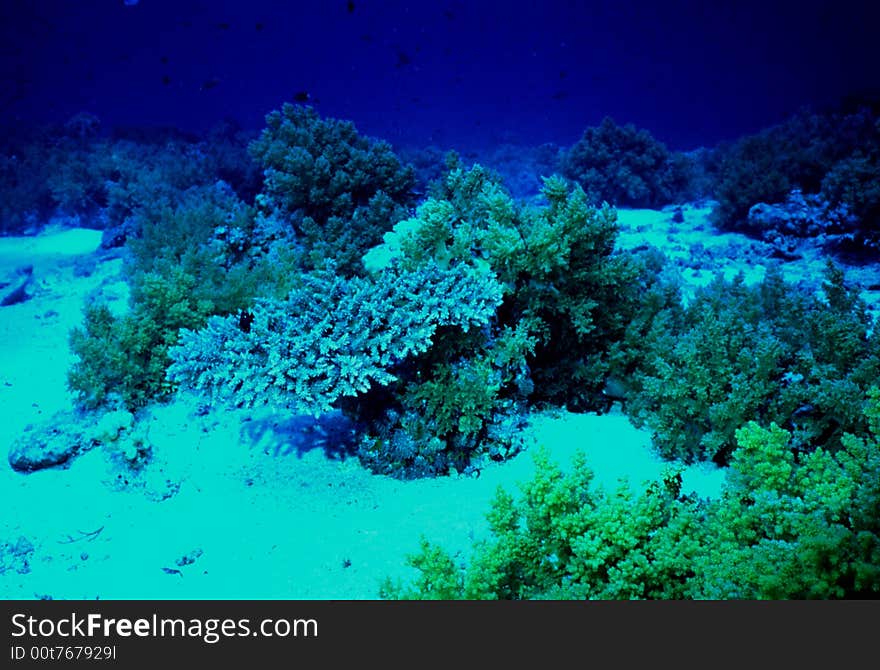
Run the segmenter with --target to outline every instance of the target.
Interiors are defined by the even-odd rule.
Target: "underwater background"
[[[375,599],[732,599],[877,598],[880,591],[880,171],[880,48],[875,38],[880,9],[856,2],[336,2],[106,0],[89,2],[7,0],[0,9],[0,439],[8,456],[0,471],[0,595],[6,599]]]

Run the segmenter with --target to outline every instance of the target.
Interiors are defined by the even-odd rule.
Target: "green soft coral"
[[[593,200],[599,202],[606,201],[616,206],[657,207],[679,198],[687,188],[689,158],[683,154],[673,154],[646,130],[637,128],[631,124],[620,126],[607,116],[598,126],[587,128],[578,142],[562,153],[562,169],[565,176],[580,184]]]
[[[819,448],[795,460],[790,433],[774,425],[766,430],[751,422],[737,433],[738,447],[733,456],[730,483],[720,500],[711,506],[708,529],[714,539],[699,564],[704,576],[698,596],[718,598],[837,598],[880,594],[880,516],[880,445],[876,431],[866,438],[847,434],[836,454]],[[876,413],[880,396],[875,388],[869,394],[866,414]]]
[[[687,596],[693,558],[700,549],[697,503],[680,497],[680,481],[674,473],[636,495],[624,486],[610,493],[595,484],[593,472],[581,454],[577,456],[566,474],[542,452],[536,454],[536,475],[524,485],[519,499],[499,488],[488,516],[491,537],[475,545],[471,562],[463,567],[454,564],[439,546],[426,543],[409,561],[421,574],[411,583],[385,583],[383,597],[407,599],[422,598],[425,586],[442,584],[447,597],[470,599],[584,599],[679,598]]]
[[[167,273],[148,272],[138,276],[133,294],[133,306],[130,312],[117,317],[104,305],[91,305],[86,308],[83,326],[72,331],[70,337],[71,348],[77,359],[68,372],[68,385],[79,407],[87,409],[119,404],[128,409],[135,409],[168,396],[173,387],[165,380],[169,348],[176,343],[179,329],[186,327],[200,327],[214,309],[212,303],[195,297],[196,279],[179,267],[170,269]]]

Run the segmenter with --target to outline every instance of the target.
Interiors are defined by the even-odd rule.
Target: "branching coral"
[[[396,380],[395,368],[409,358],[427,350],[440,327],[465,330],[486,325],[501,299],[501,288],[490,274],[476,272],[463,266],[450,269],[428,266],[417,272],[390,271],[377,280],[356,278],[345,279],[325,273],[306,277],[301,287],[293,290],[286,300],[258,299],[252,310],[253,318],[243,330],[237,317],[213,317],[202,331],[183,331],[180,344],[172,349],[168,378],[176,383],[208,391],[221,398],[247,406],[273,403],[292,407],[299,411],[318,413],[328,411],[338,400],[366,393],[374,385],[387,385]]]

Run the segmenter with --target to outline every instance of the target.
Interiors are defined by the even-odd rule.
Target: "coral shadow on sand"
[[[353,423],[338,413],[330,413],[317,418],[306,415],[297,415],[285,418],[277,417],[256,418],[246,422],[242,428],[242,433],[254,448],[260,447],[264,453],[277,457],[282,457],[294,454],[301,458],[306,452],[321,448],[327,458],[333,460],[343,460],[356,454],[356,437]]]

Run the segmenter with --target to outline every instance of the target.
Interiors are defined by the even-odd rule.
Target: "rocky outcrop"
[[[32,281],[33,277],[33,265],[24,265],[17,268],[11,275],[0,281],[0,306],[7,306],[17,304],[23,302],[29,298],[28,288]]]
[[[789,195],[785,202],[772,204],[764,203],[757,203],[750,208],[748,216],[748,228],[751,232],[772,245],[775,257],[785,260],[792,260],[800,256],[799,249],[803,241],[808,240],[823,247],[834,248],[842,241],[852,236],[858,225],[858,220],[849,213],[844,205],[833,206],[819,195],[806,195],[796,188]]]
[[[26,574],[30,572],[30,563],[34,550],[34,546],[32,542],[24,536],[19,536],[16,540],[12,540],[4,542],[0,542],[0,575],[10,572],[14,572],[20,574]]]
[[[8,456],[9,465],[18,472],[27,473],[64,464],[77,455],[97,446],[114,444],[116,452],[132,467],[142,464],[149,454],[150,444],[143,430],[134,429],[134,416],[126,410],[87,413],[74,410],[61,410],[44,423],[27,426],[21,435],[11,444]]]
[[[48,423],[35,426],[29,426],[23,433],[10,447],[8,458],[10,466],[18,472],[28,473],[65,463],[78,453],[91,446],[84,428],[78,427],[74,412],[59,412]]]

